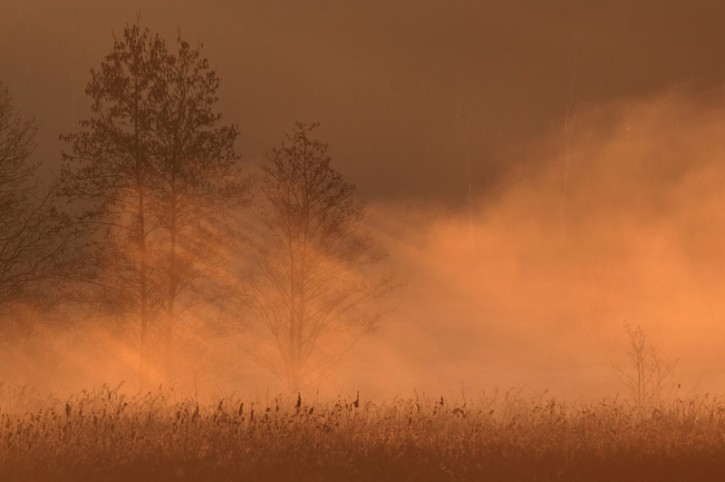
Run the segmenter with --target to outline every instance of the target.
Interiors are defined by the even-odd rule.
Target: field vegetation
[[[528,400],[512,392],[480,394],[475,401],[419,398],[393,399],[384,404],[367,401],[361,395],[325,401],[312,398],[279,396],[265,401],[248,401],[231,396],[203,402],[164,390],[131,396],[107,387],[67,398],[41,397],[27,389],[3,388],[0,418],[0,481],[52,480],[85,480],[118,481],[135,480],[356,481],[404,480],[425,481],[535,480],[640,481],[720,480],[725,471],[725,404],[722,399],[706,395],[643,407],[617,398],[586,404],[566,404],[544,395]]]

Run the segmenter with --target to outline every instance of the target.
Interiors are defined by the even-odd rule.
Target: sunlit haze
[[[627,363],[627,324],[641,327],[662,356],[676,362],[676,376],[681,392],[723,391],[725,380],[719,370],[725,311],[722,274],[725,201],[722,196],[725,117],[723,7],[713,2],[489,2],[216,2],[5,1],[0,22],[0,78],[21,115],[38,123],[34,160],[43,163],[37,175],[44,184],[58,175],[66,145],[57,136],[77,131],[78,122],[89,117],[91,102],[84,91],[91,74],[126,26],[137,21],[172,42],[177,34],[201,49],[220,80],[216,110],[240,129],[236,144],[242,168],[251,175],[296,121],[319,122],[314,136],[329,144],[333,167],[356,186],[355,197],[367,204],[365,228],[387,256],[376,269],[394,274],[395,287],[372,302],[381,319],[313,389],[330,394],[364,392],[372,396],[478,392],[500,387],[587,399],[627,392],[614,368]],[[27,328],[8,330],[2,340],[3,380],[65,392],[107,383],[136,389],[137,354],[119,327],[81,303],[69,303],[59,318],[29,306],[13,311]],[[176,372],[157,373],[152,382],[199,393],[260,393],[285,391],[284,384],[249,353],[249,346],[263,347],[253,317],[240,306],[238,311],[203,309],[185,322],[187,354]],[[243,223],[251,215],[242,213],[226,221]],[[216,275],[229,281],[237,275],[220,270]]]

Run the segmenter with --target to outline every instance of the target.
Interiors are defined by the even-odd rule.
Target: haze
[[[579,397],[613,395],[624,389],[613,374],[613,365],[624,363],[626,346],[625,322],[642,326],[664,357],[678,359],[677,372],[682,391],[723,391],[725,379],[719,371],[725,312],[723,269],[725,154],[725,5],[712,1],[475,2],[377,1],[362,2],[26,1],[3,0],[0,19],[0,77],[22,113],[40,122],[36,154],[47,180],[58,172],[63,145],[57,135],[71,132],[90,111],[84,88],[117,34],[141,12],[142,24],[172,40],[179,30],[185,39],[199,43],[221,80],[218,110],[241,130],[237,148],[250,171],[296,120],[321,123],[318,136],[330,144],[334,165],[369,206],[369,229],[389,255],[388,266],[404,284],[380,301],[384,316],[378,330],[361,340],[326,382],[329,392],[363,390],[372,395],[475,391],[515,387]],[[61,340],[6,343],[3,379],[61,390],[129,378],[121,344],[101,332]],[[236,345],[246,334],[207,338],[203,359],[181,383],[205,391],[279,391],[277,382],[244,357]]]

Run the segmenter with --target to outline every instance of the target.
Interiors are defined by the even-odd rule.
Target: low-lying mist
[[[307,391],[328,394],[360,392],[368,398],[430,394],[471,394],[496,388],[552,393],[571,398],[626,395],[626,389],[614,375],[614,365],[626,366],[627,337],[623,325],[640,326],[664,358],[677,359],[675,384],[680,383],[680,393],[722,391],[725,381],[717,371],[725,317],[724,277],[725,203],[725,100],[721,92],[704,100],[679,89],[629,104],[581,107],[570,143],[558,134],[531,144],[531,152],[512,154],[510,174],[496,197],[484,195],[457,211],[418,202],[374,203],[369,206],[369,230],[389,254],[388,265],[403,284],[378,302],[382,318],[377,329],[359,341],[335,370]],[[44,314],[27,310],[20,314],[34,326],[7,336],[2,349],[2,380],[63,392],[103,384],[137,390],[137,354],[125,334],[87,313],[65,315],[77,323],[42,323]],[[284,385],[246,354],[260,333],[243,314],[224,313],[227,319],[243,321],[223,330],[203,314],[187,321],[183,354],[171,372],[156,374],[153,383],[200,396],[235,393],[257,396],[284,391]],[[444,160],[454,167],[462,163]]]
[[[400,374],[402,385],[392,376],[390,386],[433,385],[440,388],[503,386],[553,390],[567,395],[612,394],[621,390],[611,366],[626,364],[627,339],[623,324],[640,325],[664,358],[677,358],[681,389],[720,390],[723,382],[715,375],[723,315],[721,242],[724,225],[723,111],[721,105],[709,106],[680,92],[669,92],[654,99],[624,106],[612,106],[580,112],[579,126],[569,147],[570,168],[567,194],[564,189],[566,148],[561,137],[544,140],[527,158],[499,199],[474,204],[470,213],[416,212],[406,223],[404,209],[388,219],[392,258],[411,268],[409,285],[402,291],[386,348],[372,360],[388,360],[383,372]],[[377,353],[372,337],[362,351]],[[370,375],[371,384],[386,377]]]

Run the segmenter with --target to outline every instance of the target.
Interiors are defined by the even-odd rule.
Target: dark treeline
[[[260,364],[275,373],[294,391],[324,374],[379,319],[369,305],[393,286],[390,276],[370,271],[384,257],[363,227],[365,207],[353,197],[355,189],[332,168],[327,144],[314,138],[314,124],[297,123],[276,148],[271,149],[257,172],[243,172],[235,146],[239,133],[236,126],[226,124],[216,108],[219,78],[201,51],[179,37],[173,44],[136,23],[127,26],[97,67],[93,68],[85,91],[92,113],[72,132],[59,134],[65,145],[60,175],[47,187],[36,182],[39,165],[32,159],[37,124],[19,117],[5,88],[0,93],[0,303],[5,342],[11,343],[25,326],[62,321],[116,332],[136,352],[141,386],[169,372],[203,331],[239,329],[263,333],[265,342],[244,349]]]

